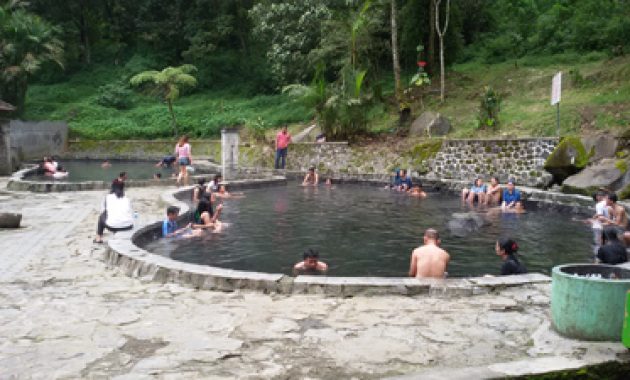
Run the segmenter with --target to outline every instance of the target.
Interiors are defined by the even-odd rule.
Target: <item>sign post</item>
[[[554,75],[552,82],[551,105],[556,105],[557,112],[556,135],[560,138],[560,110],[561,90],[562,72],[559,72]]]

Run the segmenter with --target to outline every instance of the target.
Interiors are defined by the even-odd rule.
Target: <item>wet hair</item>
[[[514,240],[510,238],[500,238],[497,242],[499,246],[500,249],[505,251],[505,253],[509,255],[513,255],[517,252],[519,247],[515,240]]]
[[[222,179],[222,175],[220,174],[216,174],[214,177],[214,181],[217,182],[220,180],[218,179]]]
[[[315,167],[310,167],[308,170],[308,171],[313,172],[315,171]]]
[[[162,177],[162,174],[160,173],[155,173],[155,177],[159,179],[163,178]]]
[[[319,252],[315,250],[311,249],[309,249],[303,253],[303,257],[305,261],[307,259],[309,258],[313,258],[318,259],[319,257]]]
[[[198,183],[199,186],[204,186],[206,182],[207,181],[203,178],[202,178],[200,179],[199,179],[197,183]]]
[[[166,211],[167,215],[171,215],[178,214],[180,210],[180,208],[176,206],[169,206]]]
[[[618,228],[614,226],[605,226],[602,233],[602,244],[609,243],[620,243],[619,237],[618,234]]]
[[[127,172],[125,171],[119,173],[119,178],[123,178],[123,177],[127,176]]]
[[[618,198],[616,194],[614,193],[612,193],[608,195],[608,199],[612,201],[614,203],[616,203],[618,200]]]
[[[425,238],[435,240],[439,240],[439,235],[438,231],[432,228],[430,228],[425,231],[424,236]]]

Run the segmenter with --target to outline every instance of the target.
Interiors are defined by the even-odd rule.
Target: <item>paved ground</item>
[[[285,296],[243,292],[226,293],[196,290],[173,285],[146,283],[122,275],[114,268],[107,268],[100,259],[103,248],[92,244],[101,192],[52,194],[0,193],[0,210],[22,211],[24,228],[16,231],[0,230],[0,379],[101,378],[131,379],[230,378],[377,378],[410,374],[414,377],[442,377],[462,367],[498,368],[505,374],[537,364],[545,368],[555,368],[567,363],[574,365],[628,357],[621,344],[580,342],[561,338],[549,328],[549,285],[539,285],[509,289],[493,294],[465,298],[407,297],[359,297],[344,299],[315,296]],[[128,191],[143,220],[161,220],[164,206],[158,200],[161,189],[145,188]]]

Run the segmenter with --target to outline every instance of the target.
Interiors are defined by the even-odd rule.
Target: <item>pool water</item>
[[[301,260],[303,250],[310,248],[320,251],[320,259],[329,264],[329,276],[407,276],[411,251],[421,243],[424,230],[431,227],[438,229],[441,235],[442,245],[452,256],[448,271],[450,277],[474,276],[486,274],[499,274],[501,261],[494,251],[495,241],[502,236],[512,237],[519,243],[522,260],[530,271],[549,273],[552,266],[563,263],[585,262],[591,257],[590,230],[583,224],[574,220],[574,214],[539,209],[529,204],[531,211],[524,214],[502,214],[496,210],[478,209],[490,223],[476,232],[464,237],[454,236],[446,227],[453,213],[477,210],[461,203],[455,194],[430,193],[428,199],[420,199],[378,188],[348,185],[332,188],[303,188],[294,183],[284,187],[250,190],[243,199],[225,200],[221,220],[229,224],[221,233],[209,233],[202,238],[188,239],[158,239],[147,244],[144,249],[185,262],[235,269],[290,274],[295,263]]]
[[[107,168],[101,168],[103,161],[89,160],[63,160],[59,162],[62,167],[70,173],[67,177],[57,180],[54,179],[50,176],[40,175],[27,177],[29,180],[46,181],[80,182],[89,181],[102,181],[109,182],[116,178],[120,172],[126,171],[129,179],[143,180],[152,179],[155,173],[161,173],[163,179],[169,178],[176,168],[160,168],[154,166],[158,160],[152,161],[125,161],[113,160],[109,161],[111,166]]]

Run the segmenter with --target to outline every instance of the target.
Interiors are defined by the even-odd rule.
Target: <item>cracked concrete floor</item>
[[[423,372],[537,359],[595,362],[617,359],[627,354],[621,344],[580,342],[560,337],[550,329],[549,284],[530,285],[472,297],[388,296],[334,298],[312,295],[273,295],[242,291],[230,293],[200,291],[171,284],[146,283],[125,276],[101,262],[103,247],[92,244],[101,192],[51,194],[0,193],[0,210],[24,211],[24,229],[0,232],[0,378],[66,379],[77,378],[154,379],[221,378],[378,378],[408,374],[421,377]],[[142,188],[127,191],[145,221],[162,220],[164,205],[157,200],[163,188]]]

